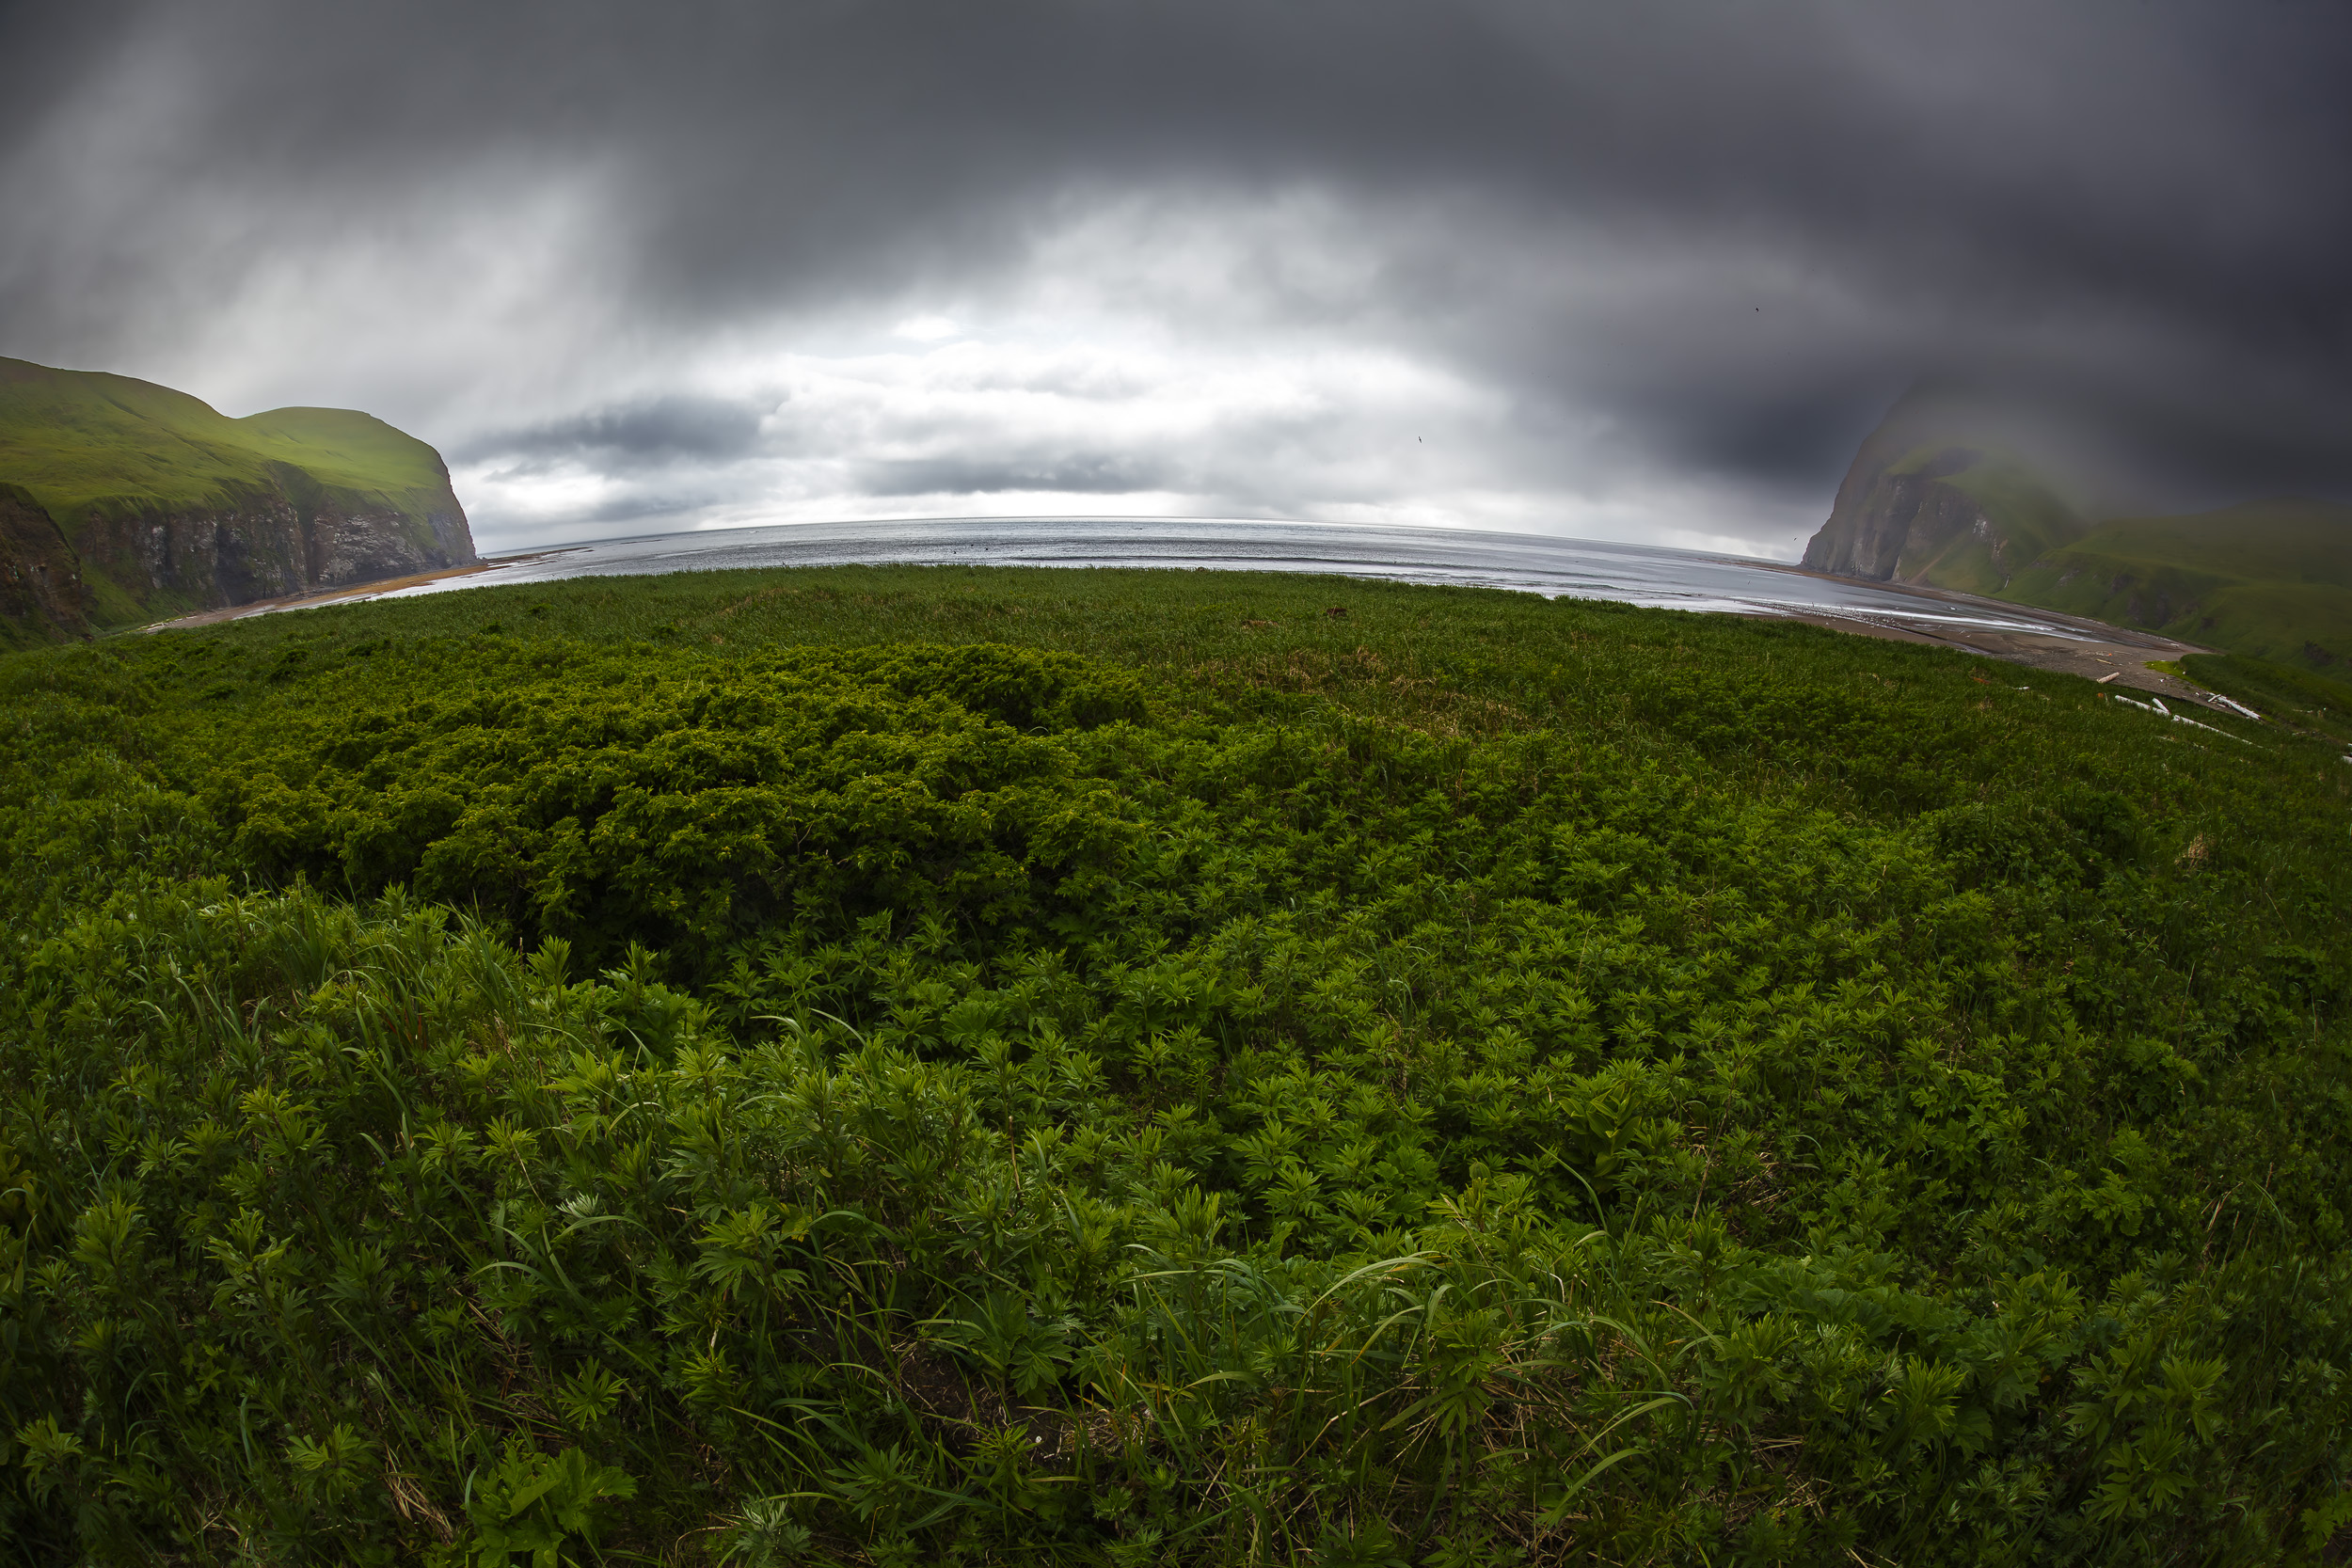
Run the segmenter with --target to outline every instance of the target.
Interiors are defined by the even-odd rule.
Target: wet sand
[[[2185,655],[2217,651],[2154,634],[1979,596],[1898,583],[1874,583],[1874,587],[1916,597],[1926,606],[2010,616],[2030,615],[2081,634],[2077,636],[1991,628],[1941,620],[1930,622],[1855,611],[1758,615],[1758,619],[1791,620],[1855,635],[1948,648],[2047,672],[2077,675],[2116,688],[2128,688],[2228,712],[2205,691],[2177,677],[2146,668],[2150,660],[2175,661]],[[1833,581],[1850,580],[1799,567],[1772,568]]]
[[[485,559],[469,565],[361,583],[299,594],[282,595],[201,611],[135,628],[150,633],[174,629],[191,629],[281,610],[315,607],[344,600],[363,598],[546,558],[561,551],[551,550]]]

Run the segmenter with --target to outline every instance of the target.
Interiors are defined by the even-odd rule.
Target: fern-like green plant
[[[531,1568],[558,1568],[571,1544],[594,1545],[611,1503],[634,1497],[637,1483],[618,1467],[593,1464],[582,1450],[571,1448],[553,1457],[510,1440],[498,1461],[477,1479],[466,1507],[474,1530],[467,1550],[476,1568],[509,1568],[516,1555],[528,1556]]]

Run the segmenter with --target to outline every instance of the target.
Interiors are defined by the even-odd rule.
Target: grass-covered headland
[[[2352,1273],[2344,1214],[2352,1159],[2352,773],[2328,743],[2217,718],[2232,739],[2106,702],[2088,683],[1820,631],[1479,592],[1239,575],[903,568],[596,580],[314,611],[0,659],[0,1538],[8,1560],[625,1562],[2015,1563],[2334,1560],[2352,1535]]]

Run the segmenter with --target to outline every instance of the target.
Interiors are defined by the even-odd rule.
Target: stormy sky
[[[237,415],[292,403],[367,408],[441,449],[485,547],[765,520],[1026,514],[1311,518],[1502,528],[1793,555],[1821,517],[1856,441],[1922,375],[2050,388],[2128,426],[2188,492],[2352,491],[2352,28],[2340,0],[1983,0],[1930,6],[1885,0],[815,0],[811,4],[169,3],[0,6],[0,354],[164,381]]]

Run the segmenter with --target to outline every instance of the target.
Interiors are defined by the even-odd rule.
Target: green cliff
[[[1806,546],[1804,565],[1836,575],[1968,593],[2151,630],[2237,654],[2343,675],[2352,663],[2352,507],[2308,498],[2276,498],[2205,512],[2101,517],[2089,485],[2054,458],[2019,452],[2013,432],[1976,406],[1932,392],[1915,392],[1903,399],[1861,447],[1826,522]]]
[[[2006,432],[1978,407],[1931,388],[1908,394],[1864,443],[1839,489],[1831,516],[1808,545],[1803,562],[1811,569],[1872,580],[1921,584],[1983,594],[2000,594],[2020,567],[2089,531],[2078,502],[2037,464],[2010,449]]]
[[[43,641],[194,610],[469,563],[477,559],[468,521],[434,449],[368,415],[349,410],[290,407],[231,420],[192,396],[131,377],[58,370],[0,357],[0,643]]]

